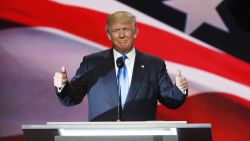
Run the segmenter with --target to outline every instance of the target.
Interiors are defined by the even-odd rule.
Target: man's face
[[[130,22],[114,22],[110,27],[108,35],[108,37],[112,42],[113,46],[118,52],[123,53],[121,54],[127,53],[131,51],[133,47],[133,43],[136,37],[137,33],[137,32],[136,28],[134,24]]]

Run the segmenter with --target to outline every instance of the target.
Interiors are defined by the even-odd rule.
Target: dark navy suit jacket
[[[92,54],[84,57],[75,75],[70,82],[68,82],[60,93],[57,92],[58,97],[63,104],[67,106],[72,106],[81,103],[85,95],[87,94],[89,107],[89,120],[94,121],[111,121],[117,119],[118,91],[113,52],[112,48],[101,52]],[[136,54],[131,82],[129,91],[125,105],[122,111],[122,119],[126,121],[138,121],[155,120],[156,118],[157,104],[158,100],[164,105],[169,108],[177,108],[182,105],[185,100],[186,95],[183,94],[172,82],[167,72],[164,61],[154,56],[136,50]]]

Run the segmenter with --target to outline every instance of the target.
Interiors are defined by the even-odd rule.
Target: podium
[[[146,121],[144,122],[49,122],[43,125],[22,125],[22,129],[26,137],[27,141],[212,141],[211,124],[190,124],[184,121]]]

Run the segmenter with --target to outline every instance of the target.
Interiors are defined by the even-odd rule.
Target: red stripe
[[[249,141],[250,137],[249,131],[250,127],[249,116],[250,118],[250,107],[246,107],[240,104],[234,102],[227,98],[228,94],[216,93],[202,93],[204,94],[199,94],[188,98],[183,106],[177,110],[172,110],[168,109],[163,106],[159,106],[157,114],[159,120],[166,120],[170,121],[175,120],[183,120],[189,123],[212,123],[212,131],[213,141]],[[242,103],[249,102],[245,100],[246,101]],[[241,101],[244,101],[242,98]]]
[[[139,35],[135,43],[137,48],[141,50],[160,57],[167,60],[201,69],[250,86],[250,68],[248,64],[229,55],[224,53],[220,53],[205,48],[190,41],[184,39],[172,34],[144,24],[138,23],[139,31]],[[33,26],[45,26],[57,28],[63,30],[106,46],[110,47],[111,45],[106,36],[105,30],[105,25],[107,17],[107,14],[102,13],[87,9],[77,7],[67,6],[55,3],[49,1],[37,0],[36,1],[30,0],[25,1],[21,0],[11,1],[6,0],[1,2],[0,17],[1,18]]]

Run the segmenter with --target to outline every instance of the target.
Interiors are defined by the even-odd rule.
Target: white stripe
[[[117,1],[111,0],[107,0],[103,1],[97,0],[84,1],[80,0],[56,0],[52,2],[57,2],[61,4],[69,5],[74,6],[81,7],[94,10],[105,13],[110,14],[108,13],[112,13],[116,11],[128,11],[132,13],[136,16],[137,20],[138,21],[147,25],[154,26],[152,27],[158,28],[164,31],[166,31],[183,38],[184,39],[189,40],[208,49],[222,53],[224,53],[223,51],[216,48],[204,42],[197,39],[171,27],[151,17],[124,4]]]
[[[75,35],[70,33],[66,32],[65,31],[54,28],[46,27],[40,27],[42,26],[38,27],[39,26],[35,27],[31,27],[33,28],[41,31],[45,31],[50,33],[54,33],[54,34],[69,38],[70,39],[83,43],[84,43],[101,50],[107,49],[107,47],[92,41],[81,37]]]
[[[177,72],[177,70],[181,70],[182,74],[182,75],[186,77],[189,83],[190,96],[192,96],[200,93],[209,92],[219,92],[231,94],[247,100],[250,100],[250,87],[239,83],[220,76],[215,74],[187,66],[168,61],[166,61],[166,65],[168,70],[168,73],[172,76],[172,80],[176,80],[173,77]]]

